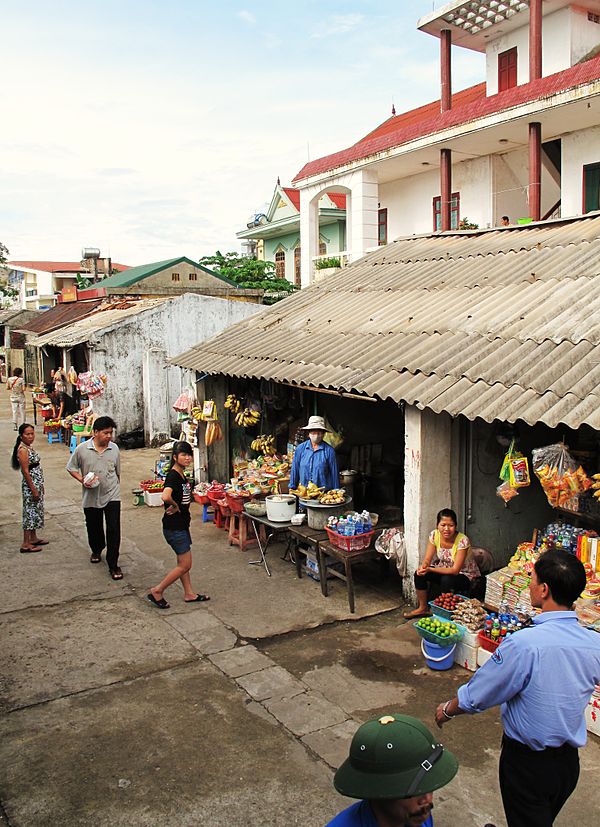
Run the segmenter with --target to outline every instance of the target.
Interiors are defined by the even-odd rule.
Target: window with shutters
[[[600,163],[596,163],[583,166],[583,212],[586,213],[600,209]]]
[[[517,47],[514,47],[504,52],[498,54],[498,91],[501,92],[517,86]]]
[[[197,281],[197,273],[195,272],[191,272],[188,277],[189,281]]]
[[[275,253],[275,273],[277,278],[285,279],[285,251],[280,250]]]
[[[178,282],[180,281],[180,277],[179,273],[174,273],[173,271],[172,276],[172,282]]]

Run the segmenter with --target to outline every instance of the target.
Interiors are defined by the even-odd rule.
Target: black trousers
[[[465,575],[461,574],[453,575],[442,575],[435,572],[429,572],[423,575],[414,574],[414,578],[415,588],[421,590],[427,590],[431,598],[439,597],[439,594],[450,591],[469,596],[471,586],[469,578]]]
[[[499,781],[508,827],[551,827],[556,817],[576,786],[579,776],[579,759],[578,750],[570,745],[566,745],[537,752],[505,735],[503,739],[499,767]]]
[[[120,543],[120,501],[111,501],[103,508],[84,508],[84,512],[89,545],[93,554],[99,556],[106,545],[106,556],[108,567],[112,570],[118,566]],[[104,522],[106,522],[106,533],[105,535]]]

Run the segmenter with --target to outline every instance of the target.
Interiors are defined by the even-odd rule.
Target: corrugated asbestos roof
[[[600,430],[600,213],[588,217],[497,230],[451,233],[400,239],[360,259],[357,263],[244,321],[172,360],[175,364],[207,373],[259,378],[358,393],[473,419],[542,422],[552,427],[562,423],[575,428],[585,423]]]
[[[108,305],[99,309],[87,316],[52,332],[37,337],[30,343],[39,347],[50,345],[61,347],[72,347],[80,343],[88,341],[94,335],[110,328],[122,321],[140,313],[154,308],[169,300],[169,298],[156,298],[136,301],[125,301],[119,302],[115,305]]]

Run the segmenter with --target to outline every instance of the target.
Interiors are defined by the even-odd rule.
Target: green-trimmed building
[[[263,290],[242,289],[232,281],[186,257],[180,257],[133,267],[106,278],[87,289],[78,291],[78,299],[123,295],[129,296],[158,297],[178,295],[182,293],[195,293],[205,295],[246,301],[261,302]]]
[[[236,234],[237,238],[246,242],[255,242],[257,258],[268,261],[274,262],[277,275],[281,278],[285,278],[300,287],[300,192],[292,187],[283,187],[278,180],[267,213],[257,213],[245,229]],[[335,256],[346,249],[346,195],[338,193],[328,192],[323,194],[319,201],[319,256]]]

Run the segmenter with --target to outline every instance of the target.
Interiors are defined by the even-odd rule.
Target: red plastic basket
[[[478,638],[480,646],[485,650],[489,652],[495,652],[499,645],[500,641],[497,642],[493,641],[484,635],[484,633],[480,631],[478,634]]]
[[[376,532],[372,531],[350,536],[341,535],[327,527],[326,528],[329,540],[333,546],[345,551],[349,552],[365,550],[369,548],[373,535]]]
[[[249,500],[249,495],[245,495],[233,494],[227,491],[226,495],[226,499],[227,503],[230,508],[232,513],[240,513],[244,512],[244,503]]]
[[[193,497],[194,501],[202,505],[208,505],[210,501],[207,495],[203,495],[196,492],[193,492]]]

